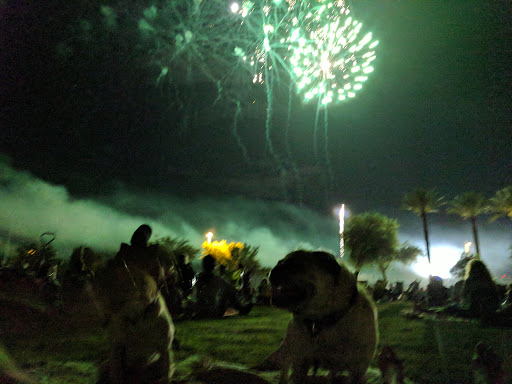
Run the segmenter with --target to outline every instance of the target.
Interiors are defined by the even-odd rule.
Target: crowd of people
[[[92,303],[108,331],[110,342],[110,356],[100,369],[98,384],[109,384],[135,382],[167,383],[174,371],[173,350],[180,345],[174,336],[174,321],[184,319],[219,318],[226,316],[247,315],[256,302],[270,302],[270,287],[267,281],[267,289],[254,290],[251,286],[251,272],[241,262],[237,262],[234,269],[228,270],[211,255],[206,255],[200,259],[200,271],[194,271],[187,254],[176,254],[161,245],[149,243],[152,231],[148,225],[141,225],[133,234],[129,244],[123,242],[115,257],[105,260],[89,247],[76,248],[65,266],[56,258],[52,247],[32,245],[20,251],[18,257],[3,264],[0,270],[2,284],[15,284],[18,289],[25,283],[31,296],[39,296],[51,287],[52,296],[42,295],[48,304],[65,311],[88,299]],[[260,293],[267,295],[266,299],[260,301]]]
[[[413,281],[406,290],[402,281],[391,284],[384,280],[378,280],[373,287],[369,287],[372,292],[375,301],[385,301],[406,300],[414,302],[416,311],[435,311],[439,314],[468,318],[478,319],[485,323],[508,326],[512,326],[512,286],[500,285],[495,283],[484,262],[479,259],[474,259],[467,263],[465,277],[449,287],[445,286],[442,278],[438,276],[430,276],[426,287],[421,287],[419,281]]]

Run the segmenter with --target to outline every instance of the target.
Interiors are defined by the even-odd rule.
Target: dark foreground
[[[21,370],[35,377],[37,382],[52,383],[94,383],[99,365],[107,355],[108,347],[106,331],[96,314],[93,306],[76,305],[61,313],[34,303],[9,301],[4,298],[0,303],[0,333],[4,351],[0,351],[0,368],[4,369],[12,367],[6,360],[6,352]],[[485,340],[503,360],[505,372],[512,378],[512,329],[484,327],[477,322],[431,316],[409,319],[401,314],[411,308],[410,303],[394,302],[379,304],[380,346],[391,345],[403,362],[406,376],[416,383],[473,383],[471,364],[474,348],[478,341]],[[226,318],[215,320],[175,321],[177,335],[181,345],[175,353],[177,368],[174,381],[183,383],[204,382],[206,373],[230,376],[237,369],[242,369],[259,363],[281,343],[290,315],[286,312],[272,307],[255,307],[248,316]],[[376,358],[369,375],[369,381],[375,383],[379,382]],[[266,380],[277,383],[277,372],[273,372],[263,375]],[[213,366],[218,367],[207,372]]]

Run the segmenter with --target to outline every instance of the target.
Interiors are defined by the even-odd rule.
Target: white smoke
[[[0,239],[0,247],[6,247],[12,237],[35,240],[44,232],[53,232],[57,236],[53,244],[60,257],[66,259],[71,255],[72,249],[80,245],[86,245],[95,249],[114,252],[118,249],[121,242],[129,242],[133,231],[140,225],[147,222],[153,229],[153,238],[168,236],[185,239],[198,248],[206,239],[205,234],[211,230],[214,234],[214,240],[240,241],[259,248],[258,257],[263,266],[272,267],[289,252],[296,249],[322,249],[337,255],[339,251],[338,224],[336,214],[322,215],[314,211],[282,203],[236,198],[214,199],[210,198],[186,199],[149,191],[130,191],[120,188],[110,196],[98,196],[88,199],[76,199],[69,195],[65,187],[51,184],[33,176],[29,172],[20,171],[0,162]],[[510,224],[505,221],[489,225],[482,223],[480,230],[482,255],[497,277],[511,272],[509,260]],[[463,222],[448,227],[433,216],[431,227],[432,250],[447,246],[462,251],[464,243],[472,238],[469,223]],[[400,227],[400,240],[409,242],[424,250],[421,225],[418,217],[417,224]],[[389,280],[410,282],[418,276],[411,267],[393,265],[388,272]],[[362,279],[374,281],[381,276],[374,270],[370,268],[361,273]],[[432,258],[443,258],[442,254],[434,250]]]

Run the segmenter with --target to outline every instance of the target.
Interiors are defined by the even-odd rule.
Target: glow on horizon
[[[453,277],[450,273],[450,269],[458,262],[462,254],[462,250],[453,246],[446,245],[444,246],[436,246],[431,248],[431,263],[429,264],[426,257],[419,257],[416,263],[412,264],[412,268],[414,272],[423,277],[434,276],[438,276],[444,279]]]

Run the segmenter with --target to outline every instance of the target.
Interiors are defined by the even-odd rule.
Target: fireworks
[[[306,103],[312,101],[317,103],[317,111],[314,122],[313,143],[316,164],[320,165],[316,138],[320,135],[319,125],[323,124],[325,164],[331,187],[334,179],[328,149],[328,117],[327,106],[354,98],[373,71],[373,62],[376,58],[375,48],[378,43],[370,32],[364,33],[362,23],[354,19],[345,0],[240,0],[229,3],[223,0],[173,0],[145,9],[139,23],[139,29],[160,72],[155,84],[159,86],[166,82],[173,82],[186,86],[187,92],[177,93],[176,98],[184,111],[183,127],[187,128],[194,103],[193,84],[205,81],[215,85],[217,92],[216,102],[223,98],[235,106],[233,133],[245,159],[250,160],[238,129],[238,124],[243,118],[242,102],[248,95],[255,100],[253,84],[265,93],[265,155],[271,156],[275,173],[281,175],[285,199],[289,173],[293,175],[300,201],[302,200],[302,182],[288,142],[292,102],[296,94]],[[286,120],[279,114],[282,109],[276,107],[280,99],[273,96],[279,88],[288,91],[288,108]],[[285,127],[282,149],[273,142],[277,130],[281,130]],[[320,121],[320,110],[325,118]]]
[[[231,10],[239,16],[242,35],[247,36],[241,40],[246,43],[244,48],[236,47],[236,53],[252,70],[252,83],[263,84],[268,77],[274,75],[278,76],[282,68],[289,74],[289,64],[285,63],[288,53],[287,36],[293,21],[296,6],[296,2],[292,0],[284,1],[267,0],[257,1],[244,0],[240,6],[232,6]]]
[[[250,54],[238,47],[237,55],[241,57],[253,67],[253,83],[263,83],[271,71],[278,72],[282,67],[295,82],[298,93],[302,95],[305,102],[319,97],[322,104],[342,101],[354,97],[373,70],[371,63],[376,57],[374,49],[379,41],[373,41],[371,32],[361,36],[362,23],[349,16],[350,10],[343,0],[278,1],[264,1],[257,6],[251,1],[245,0],[240,7],[233,5],[232,10],[242,18],[242,22],[255,36],[259,36]]]
[[[302,95],[305,102],[319,97],[322,104],[328,104],[332,102],[339,102],[355,97],[357,91],[361,89],[368,76],[374,69],[371,65],[372,61],[376,58],[374,49],[379,41],[372,41],[372,33],[367,33],[361,38],[362,23],[350,18],[348,8],[330,2],[320,8],[317,12],[306,15],[304,24],[308,26],[305,31],[301,29],[296,29],[292,32],[291,45],[293,54],[291,58],[293,76],[297,86],[297,92]]]

